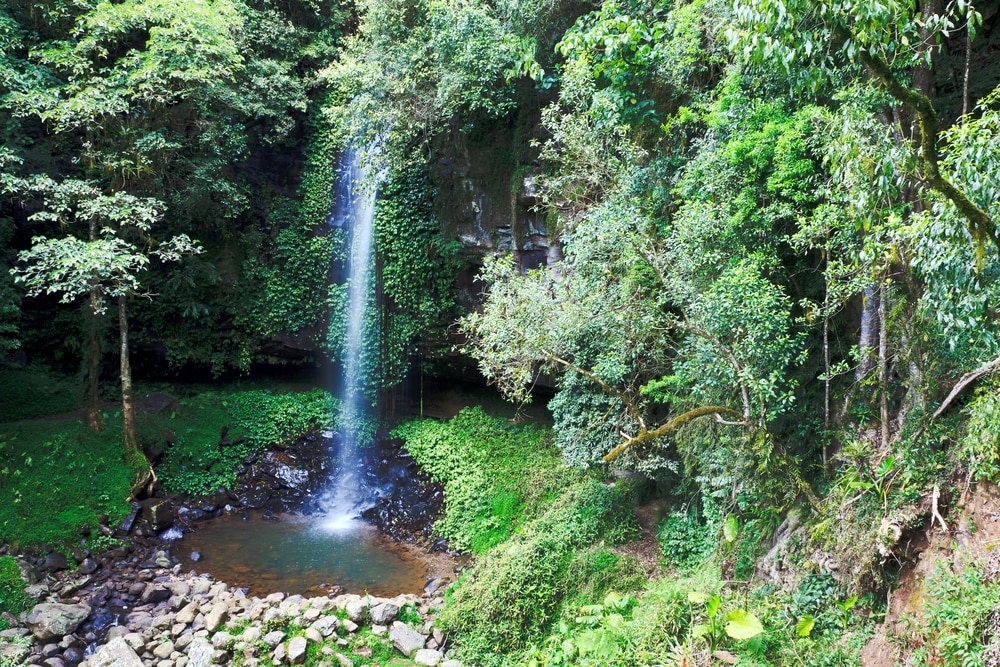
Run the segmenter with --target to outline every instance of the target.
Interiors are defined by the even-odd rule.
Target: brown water
[[[249,594],[260,596],[279,591],[294,594],[325,594],[335,585],[342,587],[345,592],[385,596],[403,593],[420,593],[427,580],[427,567],[403,548],[387,540],[373,527],[357,522],[345,529],[325,530],[315,518],[290,516],[269,520],[253,517],[245,520],[235,514],[199,523],[197,530],[188,533],[176,543],[174,553],[179,554],[183,565],[234,586],[247,588]],[[193,550],[201,553],[201,559],[196,562],[189,559]]]

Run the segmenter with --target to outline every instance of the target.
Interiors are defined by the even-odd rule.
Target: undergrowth
[[[15,618],[29,607],[29,601],[24,592],[25,583],[21,578],[19,568],[14,558],[10,556],[1,556],[0,561],[0,614],[10,614]],[[0,615],[0,630],[6,629],[10,624]]]
[[[90,431],[79,418],[15,421],[0,426],[0,541],[17,548],[64,544],[78,540],[81,526],[95,526],[103,519],[114,525],[130,510],[125,501],[139,470],[124,460],[121,442],[121,412],[108,412],[104,429],[97,433]],[[167,450],[156,471],[166,490],[200,495],[231,486],[249,454],[277,446],[312,431],[338,427],[339,403],[323,390],[281,393],[259,390],[239,392],[205,393],[176,401],[175,409],[153,414],[141,412],[137,415],[138,440],[146,451],[158,448]]]

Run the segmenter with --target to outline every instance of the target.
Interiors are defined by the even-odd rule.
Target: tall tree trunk
[[[856,371],[856,380],[860,382],[866,377],[873,367],[873,352],[875,345],[875,340],[879,295],[876,285],[865,288],[863,295],[863,305],[858,346],[860,355],[859,364]]]
[[[122,431],[124,448],[127,456],[131,457],[139,453],[135,425],[133,389],[128,347],[128,327],[126,311],[126,296],[122,295],[118,299],[118,308],[120,335],[120,364],[122,404]]]
[[[98,288],[94,287],[90,291],[88,304],[84,305],[85,335],[84,360],[85,384],[85,404],[87,424],[90,429],[96,432],[102,430],[104,423],[103,415],[100,409],[99,382],[101,359],[101,322],[99,313],[101,296]],[[97,229],[96,220],[91,219],[89,226],[88,240],[92,242],[97,241]]]
[[[95,311],[99,306],[100,294],[96,289],[91,291],[88,303],[83,306],[83,315],[85,323],[84,368],[85,380],[85,404],[87,425],[91,430],[96,432],[102,430],[104,426],[103,414],[100,408],[99,381],[101,362],[101,316]]]
[[[889,418],[888,395],[889,391],[888,380],[888,362],[887,358],[888,347],[887,312],[886,303],[888,299],[887,291],[888,283],[884,282],[881,287],[878,302],[879,331],[878,366],[878,375],[880,390],[881,445],[884,452],[889,443]]]

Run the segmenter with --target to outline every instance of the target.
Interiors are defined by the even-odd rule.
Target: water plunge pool
[[[246,519],[236,515],[227,515],[201,523],[174,544],[184,566],[234,586],[247,588],[248,594],[260,596],[279,591],[292,594],[323,595],[331,593],[333,586],[340,586],[344,592],[388,596],[404,593],[421,593],[427,580],[427,566],[405,548],[387,539],[375,528],[358,521],[337,530],[325,529],[316,517],[288,516],[272,519],[252,516]],[[199,561],[191,560],[191,552],[200,552]]]

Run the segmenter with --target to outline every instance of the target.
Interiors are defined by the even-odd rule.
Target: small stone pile
[[[206,667],[213,665],[255,666],[264,664],[285,665],[304,664],[309,653],[320,667],[353,667],[352,657],[372,658],[373,648],[390,646],[414,665],[461,667],[461,662],[446,659],[447,639],[432,621],[444,601],[430,591],[421,596],[409,594],[388,598],[353,595],[308,597],[275,593],[263,598],[247,597],[244,592],[203,576],[160,570],[160,576],[135,584],[139,604],[124,611],[116,624],[109,628],[100,647],[91,646],[84,658],[78,631],[93,613],[87,603],[43,602],[23,617],[23,626],[0,633],[0,660],[43,667],[137,667]]]

